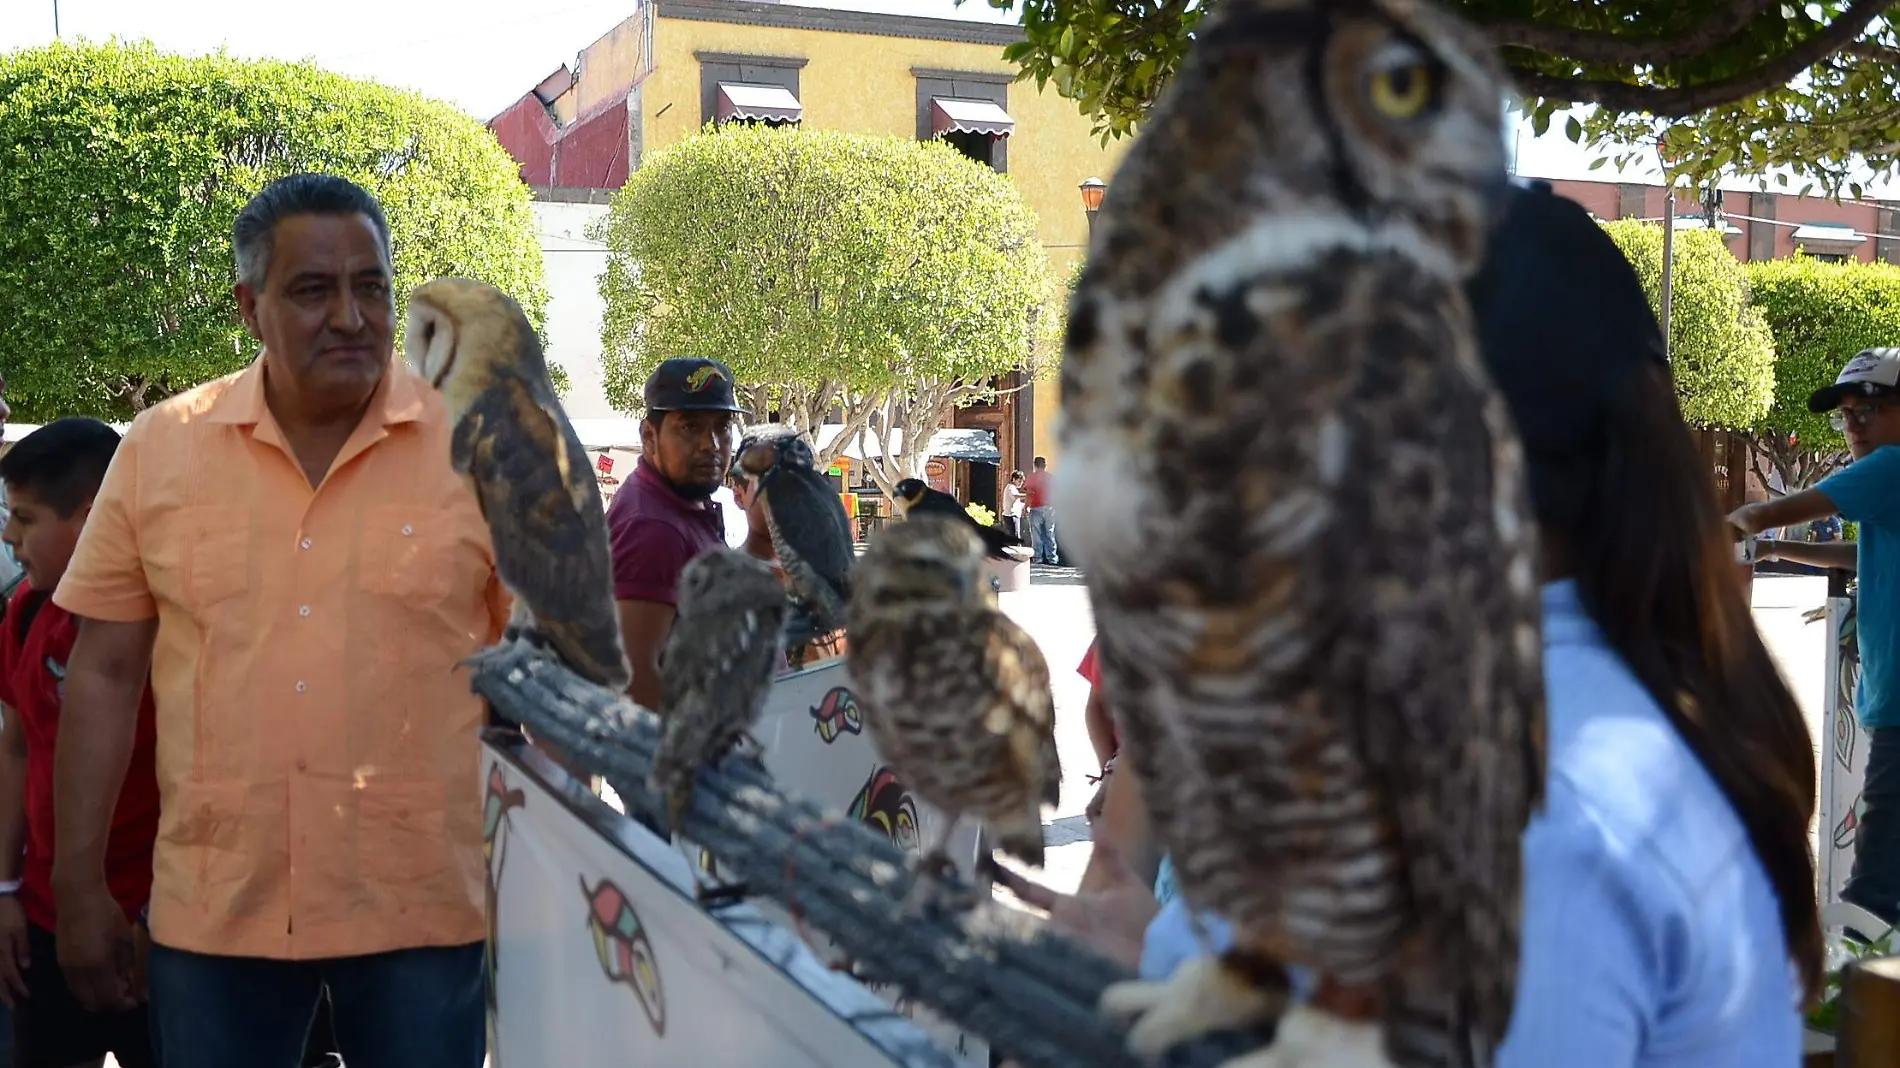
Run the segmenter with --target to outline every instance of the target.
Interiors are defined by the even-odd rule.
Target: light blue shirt
[[[1858,523],[1857,570],[1860,591],[1857,601],[1856,630],[1861,656],[1861,677],[1855,706],[1860,724],[1870,729],[1900,726],[1900,657],[1894,652],[1900,637],[1900,561],[1900,447],[1886,445],[1823,480],[1816,489],[1833,503],[1843,518]]]
[[[1787,953],[1775,894],[1735,812],[1715,783],[1583,610],[1574,583],[1558,582],[1545,587],[1545,672],[1549,698],[1550,773],[1546,804],[1525,835],[1526,893],[1520,973],[1513,1024],[1495,1064],[1503,1068],[1798,1068],[1802,1033],[1796,978]],[[1223,923],[1204,915],[1197,926],[1178,897],[1162,909],[1147,930],[1141,970],[1145,978],[1163,977],[1189,957],[1223,949],[1232,935]]]

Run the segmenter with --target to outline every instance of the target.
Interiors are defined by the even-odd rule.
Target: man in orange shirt
[[[349,1064],[479,1068],[484,1056],[481,940],[485,934],[477,739],[485,711],[455,664],[498,636],[507,612],[486,528],[473,499],[448,464],[450,430],[439,396],[393,357],[394,308],[387,223],[375,198],[343,179],[302,174],[271,184],[241,211],[234,229],[237,304],[264,353],[245,370],[176,397],[139,416],[116,454],[54,603],[84,619],[70,663],[55,777],[57,938],[60,962],[78,999],[96,1012],[132,1002],[130,927],[102,877],[106,833],[132,744],[139,696],[149,673],[156,706],[156,765],[161,805],[150,914],[149,988],[156,1039],[166,1068],[296,1068],[321,991],[327,987],[340,1049]]]

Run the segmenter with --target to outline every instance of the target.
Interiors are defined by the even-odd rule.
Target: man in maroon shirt
[[[25,579],[13,596],[0,629],[0,702],[7,708],[0,732],[0,998],[13,1008],[15,1064],[22,1068],[58,1068],[97,1064],[109,1052],[122,1068],[156,1065],[144,1007],[94,1014],[81,1007],[68,988],[57,960],[55,903],[51,888],[55,828],[53,779],[66,665],[77,637],[78,621],[50,598],[63,576],[119,438],[104,422],[64,417],[28,435],[0,459],[0,472],[13,506],[1,536],[24,569]],[[110,830],[105,861],[106,884],[129,920],[137,921],[149,899],[159,807],[154,761],[154,707],[149,687],[140,706],[131,760]]]
[[[703,551],[725,545],[722,508],[710,496],[723,485],[730,468],[738,407],[731,370],[716,360],[677,357],[663,362],[648,379],[644,389],[645,416],[641,424],[642,453],[632,477],[619,488],[607,512],[622,633],[634,674],[629,693],[636,702],[651,709],[659,705],[658,659],[676,613],[678,579],[686,563]]]

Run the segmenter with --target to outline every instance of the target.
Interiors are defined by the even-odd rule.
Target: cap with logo
[[[1808,402],[1809,411],[1818,413],[1834,410],[1847,396],[1888,397],[1900,394],[1900,348],[1885,347],[1865,349],[1852,358],[1842,370],[1833,385],[1821,388],[1811,395]]]
[[[716,411],[741,412],[745,410],[736,403],[733,375],[727,365],[715,360],[696,357],[679,357],[663,361],[651,374],[644,387],[644,406],[649,411]]]

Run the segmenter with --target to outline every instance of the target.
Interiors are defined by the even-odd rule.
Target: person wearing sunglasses
[[[1900,637],[1900,348],[1870,348],[1852,357],[1833,385],[1818,390],[1808,399],[1811,412],[1828,412],[1831,425],[1844,433],[1853,462],[1810,489],[1741,507],[1729,519],[1747,535],[1835,516],[1860,524],[1858,541],[1815,543],[1766,539],[1758,545],[1758,558],[1857,571],[1859,582],[1857,621],[1862,673],[1855,705],[1859,720],[1871,738],[1863,795],[1865,807],[1857,836],[1852,870],[1842,896],[1890,925],[1900,919],[1900,656],[1895,656]]]

